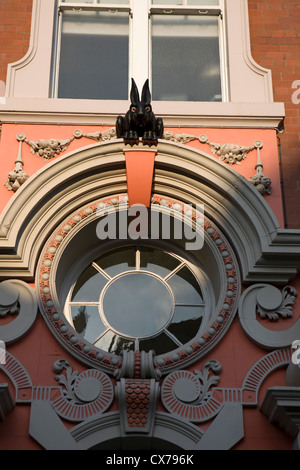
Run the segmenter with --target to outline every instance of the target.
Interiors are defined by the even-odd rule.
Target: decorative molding
[[[37,141],[32,141],[25,138],[24,141],[31,147],[31,152],[39,157],[43,158],[46,160],[53,158],[65,151],[70,144],[74,139],[74,137],[67,139],[56,139],[54,138],[46,140],[44,139],[40,139]]]
[[[97,131],[93,133],[84,133],[80,130],[79,129],[74,131],[73,133],[74,137],[78,139],[82,137],[84,137],[100,142],[104,142],[117,138],[116,130],[115,126],[111,128],[106,130],[102,132],[101,131]]]
[[[230,167],[221,163],[215,158],[199,150],[162,139],[159,143],[155,163],[155,173],[154,190],[158,193],[191,204],[205,203],[205,211],[231,240],[238,254],[244,283],[267,282],[285,285],[293,279],[299,270],[300,260],[300,230],[289,230],[281,228],[269,206],[249,182]],[[66,154],[46,165],[23,184],[6,206],[0,217],[0,242],[1,246],[0,267],[2,278],[15,277],[32,280],[39,254],[47,239],[64,218],[89,202],[98,198],[126,192],[126,173],[123,141],[111,140],[84,147]],[[108,167],[112,168],[110,172],[104,171]]]
[[[19,307],[20,309],[19,300],[19,292],[16,286],[10,282],[8,283],[0,283],[0,318],[8,315],[9,314],[15,315],[15,314],[19,313]],[[1,332],[1,326],[0,329]]]
[[[300,431],[300,387],[272,387],[267,390],[260,407],[260,409],[268,418],[270,422],[276,425],[280,428],[287,434],[293,438],[296,438]],[[299,446],[299,438],[298,440],[298,444]],[[297,450],[300,450],[298,446]]]
[[[283,289],[282,294],[277,287],[266,284],[256,284],[246,289],[241,297],[238,311],[241,325],[246,334],[258,345],[266,349],[284,348],[289,347],[296,338],[300,337],[300,316],[296,319],[294,324],[290,328],[279,331],[274,331],[269,329],[257,319],[257,311],[261,317],[266,317],[273,320],[278,319],[280,314],[282,318],[290,318],[296,292],[293,288],[287,287]]]
[[[250,183],[263,195],[270,195],[272,192],[271,183],[271,179],[263,174],[263,165],[261,160],[260,151],[263,145],[263,143],[259,141],[255,142],[255,146],[257,150],[257,163],[255,167],[256,171],[256,174],[250,178]]]
[[[24,367],[13,355],[6,351],[6,357],[5,363],[0,363],[0,368],[9,378],[12,382],[15,388],[15,399],[16,403],[27,401],[29,402],[31,401],[32,387],[32,382],[30,377],[28,373]]]
[[[285,286],[280,294],[280,290],[272,286],[266,286],[265,288],[261,289],[257,296],[257,312],[260,318],[266,318],[272,321],[276,321],[280,318],[288,318],[292,317],[293,313],[292,311],[297,294],[296,289],[290,286]]]
[[[58,415],[70,421],[83,421],[96,414],[103,413],[108,409],[114,399],[113,386],[111,381],[107,375],[100,371],[95,369],[88,369],[79,374],[77,370],[73,372],[71,364],[65,360],[59,360],[54,363],[53,368],[54,372],[59,373],[65,369],[66,375],[61,374],[55,377],[58,382],[62,387],[61,392],[61,396],[53,401],[52,405]]]
[[[114,197],[96,201],[72,214],[57,227],[50,237],[41,255],[37,274],[36,285],[39,292],[39,304],[41,312],[49,326],[61,343],[65,347],[80,360],[95,365],[108,373],[114,373],[118,377],[134,371],[133,356],[129,354],[122,355],[126,362],[122,366],[122,357],[100,350],[80,336],[67,320],[61,308],[61,303],[57,300],[56,281],[58,263],[62,261],[64,252],[70,243],[74,243],[76,236],[84,229],[98,220],[101,214],[106,215],[110,209],[124,209],[125,195],[115,195]],[[214,346],[226,332],[234,317],[240,292],[240,283],[238,267],[232,250],[228,242],[214,224],[204,217],[204,229],[206,239],[219,270],[224,286],[220,291],[218,306],[215,310],[205,330],[186,344],[167,354],[154,356],[154,366],[145,365],[141,361],[141,373],[145,376],[152,374],[166,373],[194,361]],[[185,210],[185,204],[179,201],[154,195],[152,199],[152,206],[155,210],[159,209],[165,213],[183,214]],[[190,214],[185,214],[192,222],[197,216],[197,210],[192,210]],[[70,259],[64,265],[67,271]],[[77,259],[79,255],[78,250],[75,250]],[[142,361],[146,359],[143,354]]]
[[[265,103],[215,102],[203,103],[183,102],[164,102],[154,101],[153,105],[157,114],[163,118],[165,127],[184,128],[182,127],[199,128],[275,129],[279,131],[282,127],[285,114],[283,103]],[[128,107],[128,101],[109,100],[105,101],[97,100],[81,100],[46,98],[7,98],[5,103],[0,105],[2,123],[65,125],[78,126],[106,126],[111,127],[115,125],[117,116],[121,113],[125,113]]]
[[[27,333],[35,321],[37,313],[37,302],[35,290],[23,281],[15,279],[0,282],[0,317],[12,312],[16,316],[13,320],[6,324],[0,326],[0,337],[4,342],[8,344],[20,338]]]
[[[22,143],[25,139],[25,135],[23,134],[19,134],[17,135],[17,139],[19,142],[19,147],[17,159],[15,162],[15,169],[8,174],[8,179],[5,184],[8,190],[12,190],[12,191],[16,192],[20,187],[29,177],[29,175],[23,170],[24,162],[23,164],[22,153]]]
[[[0,421],[2,421],[5,419],[5,415],[10,412],[14,408],[15,404],[10,392],[8,385],[9,384],[0,384]]]
[[[122,377],[116,386],[116,394],[120,409],[121,425],[121,430],[123,435],[130,433],[146,433],[151,435],[153,432],[156,405],[159,393],[159,384],[153,379],[123,379]]]
[[[256,141],[253,146],[247,147],[234,144],[222,144],[211,142],[209,141],[207,136],[203,134],[197,137],[192,135],[186,134],[173,134],[172,131],[166,131],[164,135],[165,139],[170,141],[185,144],[196,140],[201,143],[209,145],[213,154],[219,157],[219,160],[232,165],[236,164],[240,164],[246,158],[247,154],[255,149],[261,148],[262,144],[260,141]]]
[[[169,412],[182,418],[190,421],[199,423],[210,419],[218,414],[223,405],[223,402],[215,398],[210,388],[217,384],[220,378],[215,375],[209,376],[210,371],[220,374],[222,370],[222,365],[217,361],[211,360],[204,364],[202,372],[196,369],[192,372],[181,370],[172,373],[167,376],[162,384],[161,397],[163,403],[165,407]]]
[[[208,141],[207,135],[201,135],[198,140],[202,143],[207,143],[210,147],[213,154],[218,156],[219,160],[232,165],[236,164],[240,164],[246,158],[247,154],[255,149],[255,145],[248,147],[238,145],[234,144],[221,144]]]
[[[250,406],[254,404],[256,405],[258,401],[258,395],[261,385],[268,375],[279,368],[287,367],[291,360],[291,352],[290,348],[285,349],[281,349],[273,351],[259,359],[251,368],[245,377],[241,388],[243,393],[244,404]]]

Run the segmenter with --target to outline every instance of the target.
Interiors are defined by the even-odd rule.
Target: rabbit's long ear
[[[142,102],[145,104],[150,104],[151,102],[151,95],[149,87],[149,80],[147,79],[144,84],[142,91]]]
[[[135,82],[133,78],[131,79],[132,83],[130,95],[131,103],[136,106],[138,105],[139,101],[139,93]]]

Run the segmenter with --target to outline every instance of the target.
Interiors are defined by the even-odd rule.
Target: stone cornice
[[[153,102],[156,115],[163,118],[165,126],[202,128],[206,127],[215,128],[249,128],[282,129],[285,112],[283,103],[250,103],[216,102]],[[128,105],[128,101],[77,100],[65,99],[36,99],[6,98],[5,103],[0,103],[0,123],[78,125],[96,125],[111,126],[115,124],[118,115],[126,112]]]

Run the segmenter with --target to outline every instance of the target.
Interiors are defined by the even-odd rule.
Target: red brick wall
[[[6,82],[7,65],[20,59],[25,55],[28,49],[30,36],[30,29],[32,5],[32,0],[0,0],[0,80]]]
[[[282,156],[285,194],[288,228],[300,228],[300,4],[299,0],[248,0],[249,8],[251,40],[253,58],[261,65],[272,70],[274,93],[274,101],[284,102],[286,111],[285,126],[285,131],[281,138]],[[299,81],[296,89],[293,85],[295,81]]]

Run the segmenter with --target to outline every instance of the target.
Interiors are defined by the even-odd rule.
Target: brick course
[[[285,103],[286,114],[285,125],[285,132],[280,136],[282,153],[282,167],[286,200],[287,222],[288,228],[300,228],[300,104],[293,103],[292,96],[300,86],[300,81],[297,88],[293,88],[294,82],[300,80],[300,5],[299,0],[248,0],[250,24],[251,44],[253,58],[262,66],[272,70],[274,94],[274,101],[280,101]],[[300,91],[297,96],[300,100]]]

